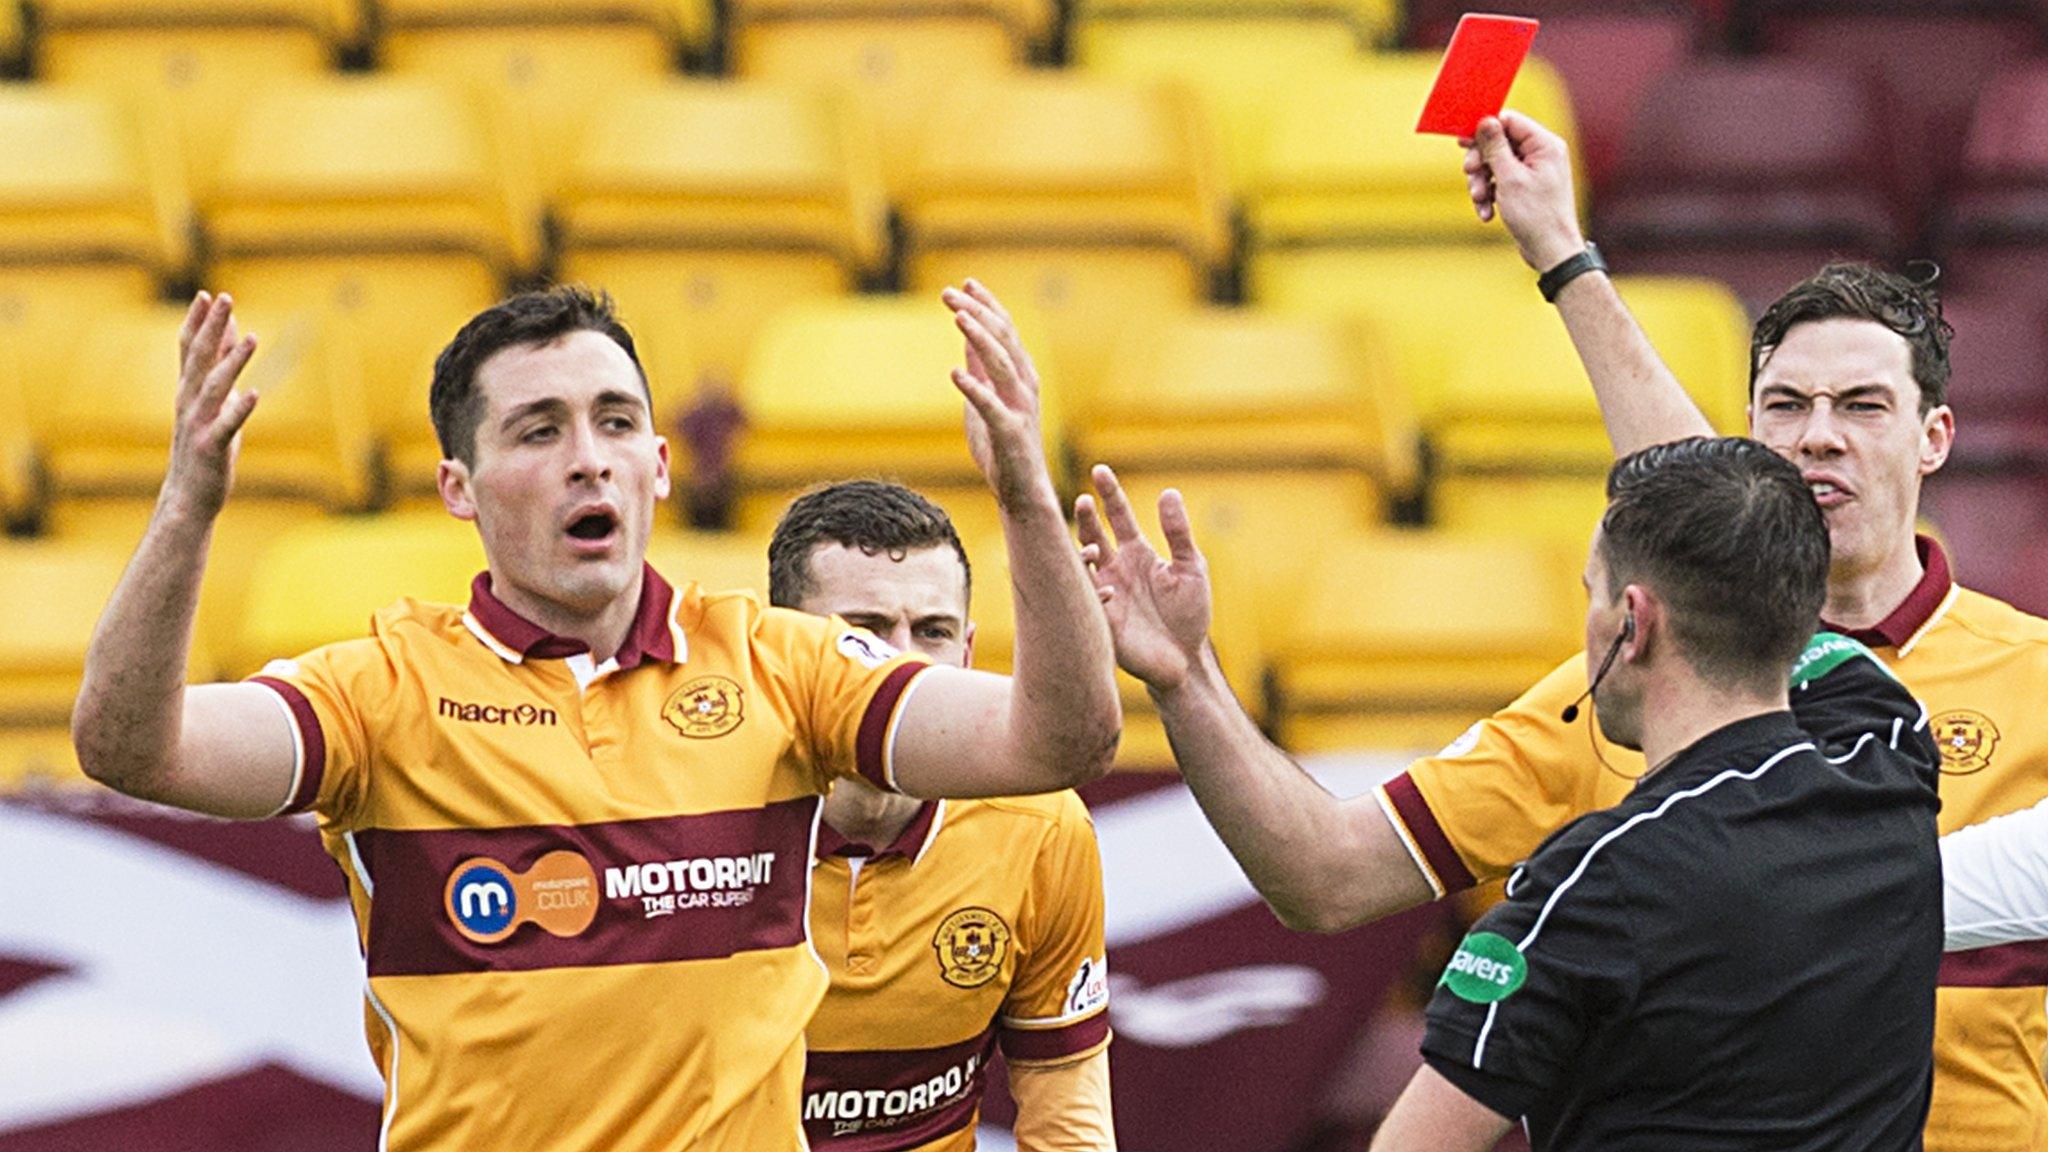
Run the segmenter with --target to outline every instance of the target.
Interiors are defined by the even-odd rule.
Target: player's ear
[[[458,520],[473,521],[477,518],[476,506],[471,488],[471,475],[469,467],[460,460],[443,459],[438,466],[436,479],[438,491],[448,512]]]
[[[671,491],[670,452],[667,437],[656,436],[657,470],[655,480],[655,497],[657,501],[666,499]]]
[[[961,667],[973,667],[973,651],[977,633],[975,624],[970,621],[965,626],[963,634],[963,650],[961,662]]]
[[[1955,427],[1952,410],[1946,404],[1934,406],[1924,417],[1919,456],[1919,474],[1924,477],[1938,471],[1945,463],[1954,443]]]

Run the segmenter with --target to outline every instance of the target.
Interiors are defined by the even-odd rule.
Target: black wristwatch
[[[1554,303],[1559,293],[1571,281],[1586,273],[1593,271],[1608,272],[1608,266],[1595,244],[1589,241],[1583,250],[1543,273],[1538,279],[1538,287],[1546,302]]]

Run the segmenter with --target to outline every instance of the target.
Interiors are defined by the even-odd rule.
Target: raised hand
[[[1043,449],[1040,412],[1040,381],[1008,312],[987,288],[971,278],[960,289],[948,287],[941,294],[966,342],[965,367],[953,369],[952,381],[967,400],[965,422],[970,451],[1003,508],[1016,508],[1035,500],[1057,500]]]
[[[1466,141],[1464,168],[1470,196],[1481,221],[1489,221],[1498,213],[1516,242],[1525,261],[1537,272],[1547,271],[1586,247],[1577,216],[1569,149],[1563,138],[1529,117],[1509,110],[1500,117],[1481,120],[1475,139]]]
[[[1159,693],[1179,688],[1198,664],[1209,632],[1212,606],[1207,566],[1194,541],[1185,503],[1178,492],[1169,488],[1159,500],[1158,518],[1169,552],[1162,558],[1146,538],[1127,496],[1110,467],[1096,465],[1092,477],[1098,496],[1080,495],[1075,510],[1082,551],[1102,601],[1119,665]]]
[[[180,512],[210,519],[218,514],[230,489],[240,433],[259,399],[253,390],[236,391],[234,385],[256,348],[255,336],[240,334],[232,314],[233,302],[226,294],[216,297],[202,291],[194,298],[178,337],[181,366],[170,464],[159,503]]]

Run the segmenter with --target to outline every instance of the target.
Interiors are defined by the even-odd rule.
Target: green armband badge
[[[1832,632],[1822,632],[1815,635],[1795,663],[1790,676],[1790,683],[1795,688],[1819,679],[1848,661],[1859,656],[1867,657],[1880,669],[1891,676],[1890,669],[1866,646],[1853,638]]]
[[[1476,932],[1466,937],[1448,964],[1438,984],[1457,997],[1475,1004],[1489,1004],[1506,999],[1522,987],[1527,977],[1527,962],[1517,946],[1504,937],[1493,932]]]

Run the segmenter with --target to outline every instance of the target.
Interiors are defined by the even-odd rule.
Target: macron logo
[[[446,697],[439,697],[438,716],[464,722],[500,725],[529,726],[555,726],[559,721],[555,710],[536,706],[530,703],[510,707],[454,701]]]

